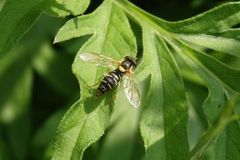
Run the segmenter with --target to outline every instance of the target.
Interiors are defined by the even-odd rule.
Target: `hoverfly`
[[[80,58],[84,61],[96,64],[96,65],[101,66],[107,67],[113,69],[112,71],[105,75],[101,82],[100,83],[96,93],[97,98],[98,97],[106,93],[118,85],[122,78],[123,78],[124,82],[124,87],[125,93],[129,101],[133,106],[137,108],[140,104],[140,97],[139,92],[132,78],[133,70],[137,67],[136,58],[129,56],[124,57],[124,59],[117,61],[105,56],[93,53],[80,53]]]

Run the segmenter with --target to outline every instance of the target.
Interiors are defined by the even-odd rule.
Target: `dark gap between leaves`
[[[60,43],[57,43],[53,45],[54,49],[58,52],[64,52],[70,55],[74,55],[75,56],[79,50],[92,35],[84,35],[86,36],[82,36],[78,38],[74,38]]]
[[[142,60],[143,52],[142,36],[142,30],[140,26],[135,22],[130,18],[132,17],[128,17],[131,28],[136,39],[137,45],[137,56],[136,54],[137,61],[138,66]]]
[[[239,29],[240,27],[240,23],[238,24],[237,24],[231,27],[232,28]]]
[[[91,1],[90,3],[87,10],[86,10],[84,14],[88,14],[91,13],[97,9],[95,8],[98,8],[101,4],[103,1],[104,0],[101,0],[97,1],[93,1],[95,2]]]

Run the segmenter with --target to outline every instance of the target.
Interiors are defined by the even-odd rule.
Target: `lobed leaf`
[[[179,71],[178,66],[167,45],[173,47],[178,52],[180,47],[180,56],[202,79],[209,91],[209,95],[203,105],[203,107],[210,127],[219,115],[219,107],[225,103],[225,95],[227,90],[231,89],[239,92],[240,88],[238,83],[240,76],[239,72],[220,62],[211,56],[197,50],[197,45],[234,55],[239,57],[239,39],[232,33],[238,33],[238,30],[228,29],[240,23],[240,2],[235,2],[224,4],[204,13],[189,19],[177,22],[168,22],[153,16],[143,11],[129,2],[122,0],[105,0],[101,6],[91,14],[77,17],[67,22],[59,31],[55,38],[55,42],[59,42],[86,35],[91,35],[87,42],[83,45],[76,57],[73,66],[73,72],[77,77],[81,86],[81,98],[79,102],[73,106],[60,125],[55,144],[53,159],[57,159],[63,157],[67,159],[81,157],[86,147],[95,142],[104,132],[108,123],[110,112],[111,93],[106,96],[103,100],[95,99],[91,96],[94,94],[89,86],[94,85],[103,73],[103,69],[98,68],[94,65],[82,62],[79,57],[80,52],[90,52],[99,53],[114,58],[121,58],[127,55],[134,55],[136,52],[136,44],[134,36],[132,33],[125,13],[134,19],[143,29],[143,53],[142,62],[138,68],[137,73],[138,80],[143,80],[149,86],[145,93],[143,113],[141,121],[141,132],[145,145],[147,159],[187,159],[189,150],[187,130],[188,121],[187,100],[183,83]],[[96,135],[92,133],[93,127],[86,125],[90,123],[91,118],[97,127]],[[67,143],[68,135],[67,130],[72,131],[73,141]],[[216,135],[216,131],[213,136],[206,140],[202,146],[206,146],[208,142],[212,142]],[[71,120],[70,115],[79,115],[78,120]],[[82,122],[80,119],[88,116],[87,121]],[[96,123],[99,117],[103,117],[104,122],[100,120]],[[67,154],[60,152],[68,148]],[[97,112],[105,107],[105,112]],[[69,120],[75,123],[70,126]],[[62,135],[59,130],[65,130],[65,131]],[[99,123],[104,124],[101,129]],[[69,129],[64,129],[63,126],[67,127]],[[188,45],[193,43],[197,44],[195,45]],[[89,133],[92,138],[88,137]]]
[[[100,138],[100,137],[104,132],[109,120],[110,112],[109,107],[101,103],[97,109],[90,113],[85,110],[83,102],[77,102],[72,106],[64,116],[60,123],[58,127],[57,134],[54,143],[53,153],[51,159],[61,160],[61,159],[65,160],[70,159],[81,159],[84,151],[88,146]],[[93,101],[92,105],[97,105],[96,101]],[[92,106],[88,105],[88,107],[96,107]],[[92,102],[92,99],[88,100]]]
[[[238,92],[240,91],[240,86],[238,82],[240,79],[240,71],[236,70],[233,69],[226,65],[214,58],[202,52],[198,51],[195,50],[194,52],[193,50],[189,52],[196,57],[211,73],[213,73],[212,77],[216,76],[218,80],[220,80],[221,81],[223,86],[226,85],[232,89]]]
[[[54,42],[58,42],[91,33],[95,33],[91,37],[82,47],[77,55],[73,64],[73,72],[77,77],[81,87],[81,99],[74,105],[71,108],[65,116],[59,126],[58,132],[54,143],[54,149],[52,159],[81,159],[84,151],[87,147],[98,140],[103,134],[108,124],[113,98],[113,93],[111,93],[99,98],[95,97],[94,89],[88,86],[93,85],[103,75],[104,71],[96,66],[82,61],[79,56],[82,52],[92,52],[107,55],[112,55],[111,58],[121,58],[125,55],[133,55],[136,51],[136,44],[135,39],[129,25],[126,15],[109,0],[106,0],[91,14],[84,16],[75,18],[67,22],[59,31]],[[70,136],[72,140],[68,140]]]
[[[62,17],[64,17],[68,15],[73,15],[75,16],[84,13],[88,7],[90,3],[90,0],[70,0],[72,1],[66,0],[49,0],[51,1],[44,0],[43,4],[41,4],[41,6],[42,10],[48,14],[55,16]]]
[[[226,3],[212,9],[208,11],[198,15],[191,18],[176,22],[170,22],[168,25],[172,32],[179,33],[188,33],[192,34],[203,33],[217,33],[221,31],[223,31],[232,27],[240,23],[240,2],[233,2],[229,3]]]
[[[206,99],[204,101],[202,105],[202,108],[204,112],[207,122],[208,120],[208,125],[211,126],[216,119],[218,115],[220,110],[219,110],[221,106],[225,104],[225,90],[221,83],[217,81],[214,77],[212,77],[211,73],[209,73],[203,65],[197,61],[196,61],[190,57],[189,57],[182,52],[179,52],[181,53],[175,56],[177,56],[176,58],[183,60],[191,69],[192,70],[197,74],[202,81],[203,84],[206,85],[206,86],[208,90],[208,95]],[[187,52],[186,49],[185,52]]]
[[[178,69],[167,48],[166,44],[159,38],[148,28],[143,28],[144,63],[140,65],[144,65],[148,68],[151,75],[148,94],[144,104],[144,108],[141,123],[141,133],[145,142],[146,154],[146,159],[186,159],[188,152],[187,125],[188,120],[187,111],[187,105],[185,93],[181,78],[180,78]],[[175,146],[171,145],[175,143]]]
[[[217,51],[227,53],[234,56],[239,57],[240,57],[240,52],[239,54],[240,46],[240,41],[230,38],[226,38],[218,36],[207,35],[203,34],[193,35],[188,34],[186,35],[182,34],[181,33],[180,38],[186,41],[191,44],[195,44],[203,47],[206,48],[212,49]]]

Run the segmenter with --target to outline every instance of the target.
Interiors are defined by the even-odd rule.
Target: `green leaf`
[[[84,44],[79,52],[76,56],[73,66],[73,71],[79,81],[81,88],[81,98],[78,102],[74,104],[64,117],[59,126],[54,145],[52,159],[62,160],[73,159],[81,159],[84,151],[87,147],[98,140],[103,134],[108,124],[110,117],[110,106],[112,106],[113,94],[111,93],[99,98],[95,97],[94,89],[88,86],[95,84],[98,79],[102,77],[103,73],[108,71],[98,68],[97,66],[83,62],[79,57],[80,52],[91,52],[100,53],[106,55],[112,55],[111,58],[122,58],[125,54],[132,55],[136,53],[136,43],[126,16],[122,11],[112,4],[110,0],[105,0],[98,8],[98,9],[91,14],[75,18],[67,22],[59,31],[54,42],[58,42],[84,35],[94,33],[88,41]]]
[[[38,74],[39,74],[50,84],[59,92],[66,96],[71,96],[77,92],[77,82],[74,78],[71,72],[70,67],[72,62],[70,58],[65,55],[61,54],[57,54],[51,47],[48,43],[46,43],[41,46],[39,53],[38,53],[34,56],[33,63],[34,68]]]
[[[85,12],[88,7],[90,3],[90,0],[70,0],[72,1],[66,0],[51,0],[49,1],[45,0],[43,3],[43,11],[46,11],[48,15],[49,14],[55,16],[66,17],[64,16],[70,15],[70,14],[75,16],[81,14]]]
[[[6,1],[7,0],[1,0],[0,3],[0,13],[2,9],[2,8],[4,5]]]
[[[159,38],[154,34],[153,34],[149,28],[145,27],[143,31],[144,61],[142,65],[150,68],[148,68],[151,75],[150,84],[148,94],[144,104],[144,108],[141,123],[141,132],[145,143],[146,153],[146,159],[186,159],[188,154],[187,121],[188,123],[187,108],[187,104],[186,97],[181,77],[180,78],[178,69],[165,43]],[[175,143],[175,146],[171,145]]]
[[[135,141],[138,124],[138,117],[139,109],[138,111],[130,105],[125,95],[125,93],[118,91],[121,92],[117,94],[117,96],[115,105],[116,107],[111,117],[112,126],[110,130],[111,131],[108,131],[105,139],[104,140],[102,148],[101,146],[100,154],[97,159],[100,160],[113,160],[111,159],[120,160],[130,160],[132,156],[134,147],[134,141]],[[125,125],[128,124],[127,126]],[[117,157],[115,156],[118,155]]]
[[[195,44],[203,47],[206,48],[212,49],[220,52],[224,52],[232,55],[238,57],[240,57],[240,52],[239,54],[240,46],[240,41],[231,38],[227,38],[216,36],[207,35],[203,34],[194,35],[186,34],[188,35],[181,34],[180,37],[181,38],[191,44]]]
[[[37,158],[44,159],[49,159],[51,154],[51,150],[50,149],[48,150],[47,146],[49,145],[53,137],[56,133],[57,128],[58,124],[65,112],[65,109],[61,109],[55,113],[48,118],[46,122],[39,128],[34,136],[33,141],[33,150],[36,160]]]
[[[0,139],[0,159],[9,160],[10,159],[7,151],[8,151],[6,147],[6,145],[2,139]]]
[[[142,95],[143,109],[141,123],[141,131],[146,151],[146,159],[187,159],[195,156],[198,152],[203,151],[209,143],[214,144],[214,140],[217,136],[229,122],[231,107],[225,106],[226,101],[225,96],[229,90],[240,91],[239,81],[240,76],[240,72],[231,68],[207,54],[198,50],[198,46],[201,46],[234,55],[238,57],[239,42],[238,38],[232,34],[227,35],[224,32],[240,22],[240,3],[238,2],[224,4],[202,14],[189,19],[177,22],[168,22],[155,17],[135,6],[129,2],[124,0],[105,0],[92,14],[77,17],[67,22],[59,31],[55,38],[55,42],[60,42],[74,38],[87,35],[92,35],[82,47],[76,57],[73,66],[73,72],[77,77],[81,86],[81,98],[75,106],[69,112],[80,116],[73,126],[77,126],[82,116],[91,117],[95,122],[98,113],[92,117],[90,116],[105,105],[107,114],[102,114],[103,120],[109,119],[110,109],[108,104],[113,101],[112,97],[114,93],[107,94],[101,101],[93,98],[94,89],[88,87],[95,84],[105,71],[91,64],[83,63],[78,56],[82,52],[94,52],[117,59],[120,59],[126,55],[136,55],[136,43],[127,20],[126,14],[134,20],[142,29],[143,52],[142,57],[138,57],[141,61],[135,72],[137,81],[143,81],[147,87]],[[189,154],[188,135],[188,102],[178,64],[176,57],[180,57],[201,79],[200,83],[206,85],[210,94],[203,103],[203,109],[205,112],[209,127],[206,133]],[[64,126],[69,127],[67,122],[72,117],[66,115],[59,128],[59,132],[56,139],[53,159],[58,159],[62,157],[66,159],[74,158],[78,155],[82,156],[84,149],[101,137],[106,127],[108,122],[94,134],[91,127],[82,128],[78,127],[73,135],[74,142],[70,140],[68,145],[67,140],[68,134],[60,132]],[[218,112],[220,107],[224,110],[230,110],[226,114]],[[87,135],[92,136],[92,142],[88,139]],[[94,124],[98,128],[101,118],[98,123]],[[67,148],[70,153],[63,153]],[[102,154],[104,158],[111,155]],[[223,118],[225,123],[220,123]],[[206,39],[212,43],[206,43]],[[173,53],[179,55],[173,57]],[[192,45],[193,41],[197,45]],[[213,124],[217,124],[216,128]],[[77,137],[79,134],[81,138]]]
[[[14,159],[26,159],[29,142],[30,136],[30,122],[31,124],[29,113],[29,109],[31,96],[32,84],[32,71],[29,62],[31,58],[27,53],[28,51],[25,47],[20,46],[6,56],[0,60],[0,86],[1,90],[0,95],[0,123],[6,126],[3,131],[7,136],[9,148],[11,148],[11,154],[8,156]]]
[[[98,140],[103,133],[109,121],[110,111],[108,106],[101,103],[98,108],[91,112],[86,111],[89,109],[84,108],[85,103],[81,102],[77,102],[72,106],[64,116],[59,125],[54,143],[53,153],[52,155],[52,159],[62,160],[73,159],[81,159],[84,151],[88,146]],[[84,102],[92,105],[93,106],[88,105],[87,107],[94,107],[98,104],[90,98],[87,103],[86,101]]]
[[[20,118],[19,116],[18,119],[12,122],[7,126],[5,131],[7,135],[8,143],[11,149],[10,155],[11,159],[23,160],[27,158],[28,156],[28,152],[30,144],[31,132],[31,118],[29,112],[22,114]]]
[[[226,146],[227,150],[226,159],[239,159],[240,157],[240,149],[239,151],[240,145],[240,129],[239,122],[235,121],[235,122],[230,123],[228,127],[227,125],[227,139],[226,144],[227,142]]]
[[[73,19],[69,21],[60,29],[55,38],[55,42],[59,42],[86,35],[89,34],[94,34],[88,41],[85,46],[91,42],[91,46],[98,46],[103,47],[106,45],[110,47],[106,53],[98,51],[96,48],[93,52],[106,54],[107,55],[113,55],[112,58],[116,58],[120,59],[126,55],[134,55],[136,52],[136,43],[134,39],[133,34],[129,29],[130,27],[125,16],[120,9],[118,9],[115,5],[111,5],[107,0],[104,4],[99,7],[96,11],[91,14],[78,17]],[[114,46],[110,46],[109,44],[98,44],[102,42],[109,43],[107,39],[116,40],[110,43]],[[120,50],[117,49],[121,45]],[[103,10],[110,10],[107,12]],[[116,46],[117,43],[119,46]],[[87,47],[82,47],[85,48]],[[88,78],[91,79],[93,78]]]
[[[21,1],[15,0],[11,0],[13,1],[6,1],[0,13],[0,30],[5,32],[1,32],[0,43],[0,49],[1,47],[0,56],[1,56],[7,53],[18,41],[24,34],[32,25],[38,17],[40,13],[41,12],[34,11],[33,9],[38,2],[37,1],[19,0]]]
[[[168,30],[169,28],[172,32],[181,33],[188,33],[192,34],[201,33],[215,33],[226,30],[227,29],[231,27],[240,23],[240,2],[233,2],[231,3],[226,3],[212,9],[208,11],[191,18],[176,22],[172,22],[168,23]]]
[[[234,28],[236,29],[229,29],[219,33],[218,35],[217,33],[217,35],[228,38],[232,38],[238,40],[240,40],[240,29]]]
[[[171,47],[176,48],[178,53],[180,47],[184,48],[184,43],[176,43],[176,41],[183,41],[177,38],[176,35],[169,32],[166,30],[170,30],[173,32],[196,33],[214,33],[221,29],[225,29],[239,23],[239,16],[237,16],[240,10],[235,8],[239,7],[239,3],[230,3],[220,6],[201,15],[191,19],[180,22],[172,23],[165,22],[162,20],[148,14],[136,7],[124,1],[117,1],[120,7],[121,7],[139,23],[142,25],[147,25],[151,27],[151,30],[155,31],[166,40]],[[203,53],[198,51],[196,52],[197,48],[192,45],[191,44],[190,48],[194,48],[191,54],[191,59],[195,61],[192,64],[201,74],[199,75],[204,75],[206,81],[209,88],[210,96],[205,100],[204,106],[209,122],[213,122],[218,115],[218,107],[224,103],[225,86],[226,84],[231,88],[238,91],[239,89],[238,83],[239,79],[239,71],[232,69],[213,58]],[[236,50],[229,48],[224,50],[232,54],[237,55]],[[218,19],[222,19],[222,23],[216,26],[211,24],[220,20]],[[222,10],[228,11],[222,18],[220,14],[215,14],[223,11]],[[205,143],[212,140],[211,138],[215,138],[214,136],[204,142]],[[179,52],[181,53],[180,57],[184,56],[184,52]],[[200,64],[200,66],[196,66],[194,63]],[[171,27],[176,27],[173,31]],[[227,13],[230,17],[226,18]],[[210,82],[212,83],[208,83],[209,79],[211,79]],[[150,114],[145,117],[148,117],[152,114]],[[189,50],[185,51],[185,52],[189,52]],[[185,31],[185,27],[187,28]],[[230,37],[234,39],[234,37]],[[177,44],[177,48],[175,45]],[[209,107],[214,106],[211,108]],[[142,60],[145,61],[145,59]]]
[[[2,91],[1,93],[0,91],[0,121],[7,124],[10,123],[15,120],[19,117],[27,112],[29,107],[29,103],[31,98],[32,76],[32,71],[28,62],[29,62],[30,58],[28,54],[26,54],[27,50],[21,47],[17,47],[15,51],[13,51],[7,56],[0,60],[0,87]]]
[[[218,144],[222,141],[225,142],[230,139],[226,138],[222,139],[223,137],[218,138],[217,143],[212,141],[217,137],[218,131],[220,134],[222,127],[223,129],[225,123],[223,123],[221,127],[221,120],[217,126],[215,122],[219,119],[220,108],[226,104],[226,100],[225,96],[227,91],[224,86],[225,80],[230,78],[225,78],[219,75],[214,76],[214,74],[222,74],[226,75],[228,73],[224,71],[229,69],[228,74],[231,78],[237,78],[231,75],[233,70],[207,55],[201,52],[194,50],[185,49],[184,52],[188,53],[195,56],[194,57],[185,55],[181,52],[181,56],[190,67],[198,73],[204,82],[207,86],[209,91],[209,95],[204,102],[203,107],[204,111],[210,127],[208,131],[195,147],[189,155],[193,155],[192,153],[197,152],[202,153],[201,149],[205,148],[211,142],[215,148],[214,154],[217,156],[221,155],[218,150],[222,151],[227,148],[228,148],[227,144]],[[221,72],[216,72],[220,67],[222,68]],[[226,152],[225,155],[230,154],[230,152]],[[215,61],[215,65],[212,65]],[[205,66],[204,63],[208,63]],[[234,72],[238,72],[235,69]],[[199,57],[202,58],[195,59]],[[210,65],[212,67],[207,67]]]
[[[215,158],[213,159],[224,160],[232,160],[239,159],[240,157],[240,149],[239,151],[240,145],[240,128],[238,122],[231,122],[218,138],[215,145],[214,144],[215,154]]]
[[[205,68],[203,64],[197,60],[190,56],[190,57],[186,55],[182,52],[179,53],[176,58],[180,58],[181,59],[194,71],[198,74],[201,79],[208,89],[209,94],[208,95],[208,96],[205,100],[202,107],[203,107],[204,112],[209,125],[213,125],[212,124],[216,119],[218,115],[219,111],[219,107],[221,107],[224,103],[225,105],[225,90],[221,83],[216,80],[216,77],[213,77],[209,71]],[[189,51],[191,55],[192,52],[191,52],[188,50],[184,50],[184,52],[189,53]]]
[[[184,81],[185,88],[186,88],[189,101],[190,105],[189,110],[189,123],[188,130],[189,144],[190,148],[193,148],[200,138],[202,134],[202,133],[208,126],[205,114],[202,107],[204,99],[207,97],[207,91],[205,87],[201,86],[195,84],[190,81]]]
[[[187,48],[186,53],[190,53],[193,59],[198,59],[205,67],[205,68],[213,74],[212,76],[215,78],[214,75],[216,76],[218,80],[220,80],[223,86],[226,85],[230,88],[238,92],[240,92],[240,84],[238,83],[240,79],[240,71],[236,70],[233,69],[226,65],[214,58],[202,52],[195,50],[190,49],[189,51]]]
[[[16,44],[31,27],[38,18],[42,12],[51,10],[58,16],[65,16],[70,14],[74,14],[74,15],[83,13],[86,9],[90,0],[77,0],[66,3],[66,6],[60,5],[64,3],[64,2],[60,0],[49,0],[51,1],[45,0],[32,1],[26,0],[12,0],[10,1],[6,1],[0,13],[0,28],[1,32],[0,41],[0,57],[7,53],[10,49],[14,47]]]

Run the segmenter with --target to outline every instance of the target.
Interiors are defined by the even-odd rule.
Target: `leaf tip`
[[[59,41],[57,37],[55,37],[53,43],[54,44],[58,43]]]

